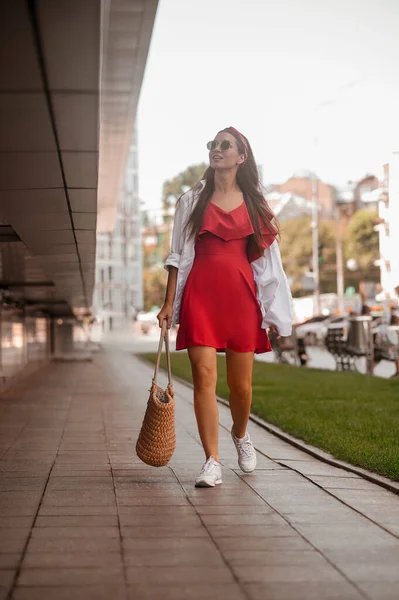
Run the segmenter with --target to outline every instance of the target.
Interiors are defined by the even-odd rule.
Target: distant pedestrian
[[[231,126],[219,132],[208,144],[210,164],[201,182],[181,196],[177,204],[172,239],[171,253],[166,260],[165,267],[169,272],[165,302],[158,316],[160,327],[165,318],[170,328],[172,321],[180,324],[176,342],[176,350],[187,349],[192,369],[194,388],[194,407],[200,436],[205,453],[206,461],[195,483],[199,487],[212,487],[223,481],[218,448],[218,412],[216,400],[217,367],[216,352],[226,352],[227,380],[230,392],[230,407],[233,421],[232,436],[238,455],[238,463],[243,472],[252,472],[256,465],[256,453],[247,430],[252,398],[252,376],[254,353],[263,353],[272,350],[266,329],[284,336],[290,335],[292,326],[292,302],[290,290],[283,269],[277,240],[278,224],[262,193],[255,161],[248,139]]]

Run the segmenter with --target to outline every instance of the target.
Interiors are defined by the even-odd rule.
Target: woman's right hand
[[[172,319],[173,305],[169,303],[165,303],[161,309],[157,316],[157,318],[159,322],[159,327],[162,327],[162,324],[165,319],[167,320],[167,328],[170,329],[172,324]]]

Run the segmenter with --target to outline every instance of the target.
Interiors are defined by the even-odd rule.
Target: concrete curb
[[[324,451],[288,434],[279,428],[265,421],[259,417],[251,413],[250,420],[277,437],[299,449],[329,465],[334,466],[355,474],[398,495],[399,495],[399,482],[395,482],[377,474],[371,472],[364,469],[336,459],[331,455]],[[186,386],[193,389],[193,384],[173,374],[173,379]],[[217,401],[227,407],[229,407],[229,402],[217,395]],[[135,355],[138,358],[149,364],[154,364],[139,356]]]

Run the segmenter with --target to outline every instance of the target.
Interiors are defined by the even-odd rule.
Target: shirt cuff
[[[165,270],[169,271],[169,267],[174,267],[178,269],[179,267],[181,255],[177,253],[171,253],[167,258],[164,264],[164,266]]]
[[[269,321],[266,316],[263,320],[262,324],[262,328],[267,330],[269,328],[273,325],[275,326],[277,330],[279,335],[283,337],[287,337],[291,336],[292,332],[292,322],[287,323],[279,322],[276,318],[275,322],[273,322]]]

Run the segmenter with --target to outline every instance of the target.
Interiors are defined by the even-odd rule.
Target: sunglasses
[[[216,140],[212,140],[214,141],[209,141],[207,144],[207,148],[209,151],[214,150],[219,146],[222,151],[225,151],[234,146],[233,145],[232,143],[226,140],[218,141]]]

